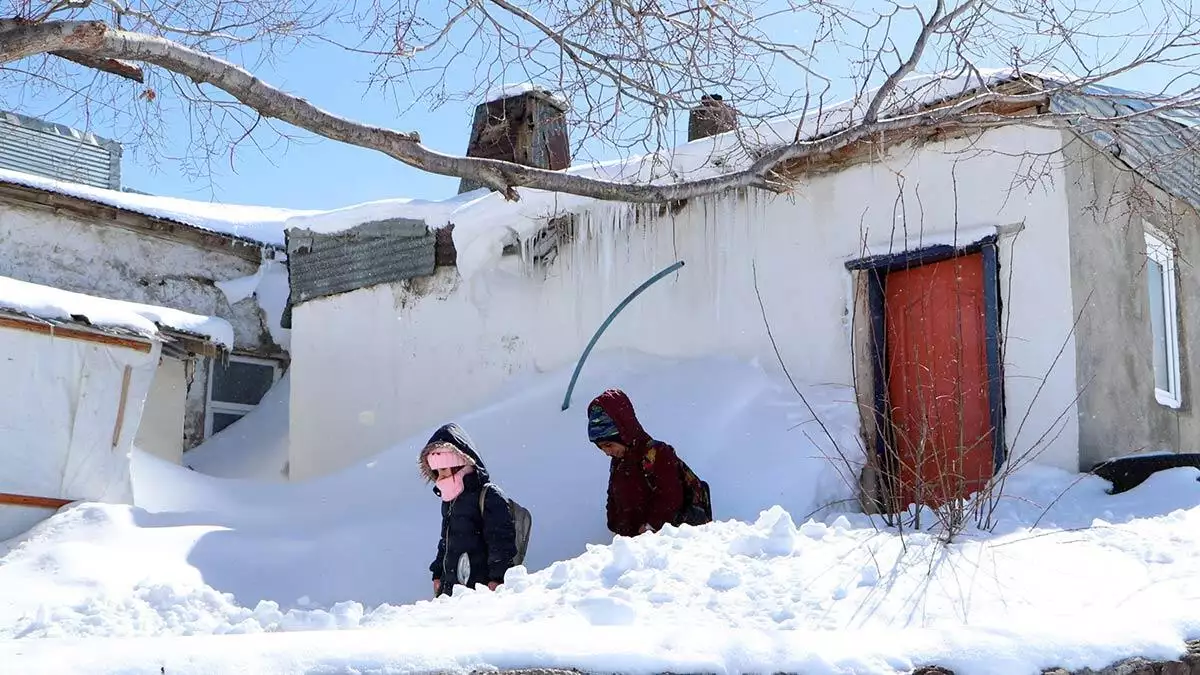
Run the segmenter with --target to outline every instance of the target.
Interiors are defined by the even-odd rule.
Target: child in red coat
[[[638,421],[631,402],[624,392],[612,388],[595,398],[588,408],[588,439],[611,459],[607,501],[607,527],[613,534],[632,537],[647,531],[656,531],[667,523],[677,526],[685,523],[695,525],[711,522],[712,517],[707,484],[699,480],[668,444],[652,439]]]

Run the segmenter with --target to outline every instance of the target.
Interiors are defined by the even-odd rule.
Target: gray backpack
[[[512,561],[513,566],[523,565],[527,550],[532,524],[532,516],[530,511],[506,495],[498,487],[491,483],[486,483],[480,493],[479,506],[481,515],[483,513],[485,500],[488,488],[495,490],[506,502],[513,518],[517,552]]]

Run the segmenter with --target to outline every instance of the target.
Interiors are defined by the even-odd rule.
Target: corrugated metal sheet
[[[1070,122],[1078,133],[1115,156],[1166,192],[1200,209],[1200,133],[1194,125],[1200,118],[1192,110],[1177,110],[1152,113],[1111,122],[1105,120],[1151,109],[1155,105],[1136,94],[1106,87],[1093,87],[1086,93],[1056,93],[1051,100],[1051,110],[1056,113],[1079,114]]]
[[[396,218],[366,223],[342,232],[325,234],[297,228],[289,229],[286,234],[291,296],[291,303],[298,304],[310,300],[373,286],[433,274],[435,266],[435,235],[422,220]]]
[[[54,179],[78,183],[101,188],[120,189],[120,166],[122,151],[119,144],[92,134],[10,112],[0,112],[0,168],[15,170]]]

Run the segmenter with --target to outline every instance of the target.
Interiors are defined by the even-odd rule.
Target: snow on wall
[[[147,337],[157,336],[160,327],[178,330],[202,336],[229,349],[233,342],[233,329],[227,321],[218,317],[202,316],[168,308],[122,301],[67,291],[61,289],[0,276],[0,308],[7,309],[45,319],[70,320],[74,317],[84,317],[91,325],[102,328],[120,328]]]
[[[920,247],[923,236],[944,237],[946,232],[1025,221],[1025,230],[1001,246],[1002,284],[1006,331],[1008,437],[1016,455],[1043,440],[1042,462],[1074,470],[1077,463],[1076,428],[1061,422],[1073,416],[1075,391],[1071,299],[1067,265],[1066,207],[1060,168],[1031,189],[1014,186],[1015,176],[1030,173],[1027,151],[1041,164],[1062,146],[1058,131],[1012,128],[993,131],[981,139],[897,151],[886,161],[813,178],[788,197],[725,197],[696,200],[676,216],[656,220],[623,218],[624,206],[593,206],[585,223],[592,237],[580,236],[550,269],[546,279],[520,271],[512,257],[498,266],[481,266],[463,281],[450,269],[411,284],[381,286],[309,302],[294,308],[291,444],[291,475],[296,480],[329,472],[386,448],[397,439],[479,405],[512,377],[571,364],[609,311],[634,287],[677,259],[687,266],[651,288],[620,315],[601,340],[600,349],[630,348],[665,357],[721,355],[755,359],[771,370],[777,368],[755,295],[751,262],[755,262],[763,301],[785,361],[795,378],[809,383],[851,384],[849,277],[844,261],[865,253],[860,242],[886,239],[895,228],[896,251]],[[577,391],[577,400],[597,392]]]
[[[271,338],[263,328],[258,306],[251,300],[230,305],[213,282],[252,274],[258,266],[239,257],[142,235],[115,227],[94,224],[69,216],[0,205],[0,264],[0,275],[64,290],[188,312],[205,317],[219,317],[232,326],[232,334],[221,338],[239,349],[261,351]]]
[[[285,264],[277,260],[264,257],[254,274],[242,277],[215,282],[215,286],[224,294],[227,302],[233,307],[241,305],[248,297],[265,313],[259,319],[275,344],[285,350],[290,350],[290,329],[282,328],[282,319],[290,294],[288,270]]]

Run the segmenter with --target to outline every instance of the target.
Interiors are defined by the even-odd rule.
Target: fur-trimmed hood
[[[489,479],[488,472],[469,435],[456,423],[451,422],[439,428],[430,438],[421,452],[418,459],[418,468],[425,480],[432,483],[436,480],[437,474],[427,466],[426,459],[429,454],[440,447],[444,448],[448,446],[456,451],[466,459],[469,465],[473,466],[481,482],[486,483]]]

